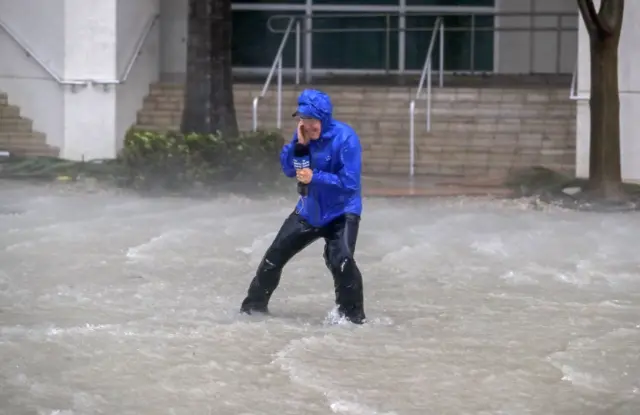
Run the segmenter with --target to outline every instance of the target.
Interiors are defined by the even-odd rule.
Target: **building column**
[[[64,0],[64,79],[91,79],[100,81],[117,79],[117,0]],[[64,94],[64,144],[62,148],[62,158],[74,160],[85,160],[116,157],[117,151],[116,126],[116,90],[114,86],[108,87],[88,85],[89,86],[74,89],[66,86]]]

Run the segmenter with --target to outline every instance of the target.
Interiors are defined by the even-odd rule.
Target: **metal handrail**
[[[140,37],[124,71],[122,76],[116,80],[106,80],[84,79],[68,80],[63,78],[54,71],[35,53],[31,47],[4,22],[0,20],[0,26],[16,43],[19,46],[50,76],[60,85],[71,85],[72,87],[83,86],[87,86],[91,84],[101,85],[122,84],[126,81],[141,50],[153,27],[159,19],[159,14],[155,14],[148,21],[144,31]]]
[[[576,63],[573,70],[570,91],[570,99],[577,101],[587,101],[590,99],[590,95],[580,95],[578,92],[578,69],[579,63],[577,58]]]
[[[259,100],[265,96],[267,92],[274,74],[277,70],[277,113],[276,126],[280,130],[282,122],[282,83],[283,61],[283,52],[290,34],[295,23],[296,40],[295,59],[296,69],[295,74],[296,80],[296,84],[299,84],[300,52],[300,20],[296,17],[291,17],[288,24],[268,75],[260,94],[252,100],[252,128],[254,132],[257,131],[258,121],[258,108]]]
[[[47,65],[38,55],[34,53],[31,47],[4,22],[0,20],[0,26],[14,41],[19,46],[48,74],[60,85],[72,85],[76,86],[81,85],[86,85],[90,82],[86,80],[65,80],[51,69]]]
[[[438,17],[435,22],[431,38],[425,59],[419,83],[416,92],[415,98],[410,101],[409,110],[410,159],[409,174],[412,178],[415,174],[415,113],[416,101],[422,97],[425,81],[426,78],[426,94],[424,97],[426,101],[426,124],[427,132],[431,132],[431,107],[432,93],[431,89],[432,79],[432,56],[436,38],[439,36],[440,41],[439,46],[440,59],[439,60],[439,86],[443,88],[444,80],[444,21],[442,17]]]
[[[133,51],[129,58],[128,62],[123,71],[121,76],[113,80],[91,80],[91,84],[104,85],[102,86],[124,84],[127,80],[137,59],[140,55],[143,47],[153,28],[160,18],[160,14],[155,14],[149,18],[145,26],[145,27],[137,41]]]
[[[455,10],[447,11],[434,8],[434,10],[414,12],[410,11],[404,12],[397,10],[382,12],[376,12],[370,11],[337,13],[333,12],[321,13],[314,12],[312,16],[302,16],[290,14],[276,14],[269,17],[266,24],[268,30],[272,33],[283,33],[285,29],[275,27],[273,22],[279,20],[288,21],[291,17],[311,20],[322,19],[359,18],[392,17],[426,17],[469,16],[473,18],[482,16],[495,17],[529,17],[533,16],[541,18],[548,17],[554,17],[559,20],[565,17],[576,17],[576,12],[502,12],[494,10],[478,10],[478,7],[466,8],[457,5]],[[523,31],[540,32],[577,31],[577,27],[566,27],[560,24],[551,24],[540,26],[524,28],[516,25],[495,27],[494,25],[477,27],[473,23],[469,25],[459,25],[446,29],[451,32],[467,32],[471,29],[482,32],[519,32]],[[312,33],[379,32],[389,30],[383,27],[343,27],[339,28],[312,28]],[[393,28],[393,32],[421,32],[431,28],[426,26]]]

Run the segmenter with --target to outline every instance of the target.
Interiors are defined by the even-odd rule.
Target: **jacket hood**
[[[321,91],[313,89],[304,89],[298,97],[298,105],[297,110],[294,115],[310,117],[320,120],[322,125],[322,132],[325,133],[331,128],[333,107],[329,96],[325,93]]]

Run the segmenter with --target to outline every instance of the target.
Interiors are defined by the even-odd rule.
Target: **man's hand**
[[[303,122],[304,121],[300,120],[297,127],[297,131],[298,141],[299,143],[304,145],[308,145],[309,141],[309,140],[306,136],[305,138]]]
[[[304,168],[304,169],[297,170],[296,175],[297,180],[301,183],[305,184],[309,184],[311,181],[313,176],[313,172],[312,170],[308,168]]]

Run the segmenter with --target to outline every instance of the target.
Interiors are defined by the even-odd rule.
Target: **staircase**
[[[9,104],[7,95],[4,93],[0,93],[0,150],[5,151],[9,151],[11,154],[25,156],[50,156],[57,157],[59,154],[59,149],[48,145],[46,142],[46,135],[40,132],[33,131],[32,124],[32,120],[21,116],[19,107]]]
[[[567,87],[537,86],[528,88],[475,87],[434,89],[432,105],[432,131],[426,132],[426,104],[424,100],[418,102],[416,111],[415,138],[416,147],[415,174],[420,175],[503,177],[514,169],[537,165],[564,171],[573,171],[575,162],[575,103],[568,99]],[[359,134],[363,148],[363,170],[369,174],[409,174],[409,102],[415,93],[415,88],[374,86],[330,85],[320,87],[332,97],[335,117],[351,124]],[[138,114],[138,127],[153,130],[178,129],[183,103],[183,86],[176,84],[158,83],[151,85],[150,92]],[[261,85],[247,84],[235,84],[234,97],[240,130],[251,130],[252,99],[259,93]],[[295,110],[296,98],[303,86],[286,85],[283,92],[283,127],[286,138],[294,131],[295,125],[290,115]],[[276,91],[274,86],[259,104],[259,129],[274,129],[276,125]]]

